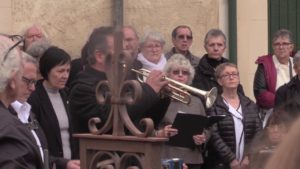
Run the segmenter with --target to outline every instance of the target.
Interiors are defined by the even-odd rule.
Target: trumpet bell
[[[206,108],[210,108],[214,103],[216,99],[217,95],[217,89],[218,88],[214,87],[209,91],[204,91],[190,86],[177,81],[167,77],[165,77],[165,80],[169,81],[168,87],[169,86],[173,91],[171,93],[167,93],[168,96],[183,103],[188,104],[190,103],[190,93],[192,93],[196,95],[201,96],[205,98],[205,104]],[[145,77],[148,77],[150,72],[149,70],[145,69],[138,69],[140,70],[130,69],[134,72],[143,77],[139,77],[138,75],[138,81],[142,82],[140,83],[146,82],[141,78]]]
[[[210,108],[214,103],[217,97],[218,92],[216,87],[213,87],[210,91],[209,90],[205,96],[206,98],[206,108]]]

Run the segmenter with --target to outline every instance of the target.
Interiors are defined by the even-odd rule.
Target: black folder
[[[176,117],[172,125],[172,128],[174,128],[178,129],[178,134],[170,138],[167,144],[174,146],[183,147],[194,148],[195,146],[193,139],[193,135],[202,134],[204,129],[209,127],[220,120],[222,120],[225,116],[226,115],[210,116],[206,116],[191,114],[181,113],[177,113]]]

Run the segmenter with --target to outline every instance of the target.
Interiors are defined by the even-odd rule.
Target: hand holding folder
[[[202,134],[204,129],[205,129],[211,126],[215,123],[221,120],[226,117],[225,115],[209,116],[196,115],[194,114],[177,113],[176,117],[172,126],[172,128],[174,128],[178,129],[178,134],[172,137],[170,137],[169,141],[167,144],[174,146],[183,147],[194,148],[195,146],[193,138],[193,135]]]

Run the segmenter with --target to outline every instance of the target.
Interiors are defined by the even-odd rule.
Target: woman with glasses
[[[137,60],[138,60],[143,64],[143,68],[144,68],[151,71],[154,70],[163,70],[164,67],[166,63],[166,59],[163,53],[163,49],[165,44],[165,41],[161,33],[157,32],[149,32],[145,34],[145,35],[141,40],[140,45],[141,53],[138,54]]]
[[[211,163],[206,167],[211,169],[216,168],[222,168],[226,169],[229,168],[233,169],[243,167],[247,167],[249,164],[249,160],[247,154],[247,146],[251,141],[257,132],[261,129],[261,125],[258,114],[259,110],[255,103],[245,96],[237,92],[237,89],[240,82],[239,73],[236,65],[231,63],[221,63],[216,69],[215,74],[217,81],[222,88],[222,93],[218,95],[214,105],[207,112],[208,115],[227,115],[224,119],[218,122],[213,126],[208,151],[209,156],[208,158]]]
[[[58,157],[62,157],[66,159],[71,159],[78,158],[78,156],[72,135],[72,127],[71,118],[69,110],[69,104],[66,93],[65,88],[66,83],[68,79],[70,69],[70,65],[71,57],[63,50],[59,48],[55,47],[51,47],[45,51],[39,62],[39,69],[43,79],[38,81],[36,85],[36,90],[33,92],[27,102],[32,106],[32,110],[44,131],[47,139],[49,152],[52,156]],[[65,167],[74,169],[79,168],[79,160],[77,164],[72,163],[72,166],[67,166],[69,160],[65,160]],[[64,166],[60,164],[56,166]]]
[[[180,113],[194,114],[199,115],[206,116],[205,110],[200,98],[195,96],[191,96],[191,101],[188,105],[176,100],[172,100],[169,106],[165,115],[159,125],[159,130],[155,133],[159,137],[171,137],[177,134],[178,130],[172,127],[171,123],[172,124],[177,114]],[[191,137],[193,137],[194,142],[193,148],[188,148],[176,146],[171,146],[166,144],[163,150],[163,158],[181,158],[187,164],[189,169],[199,169],[203,161],[201,151],[201,145],[205,143],[207,139],[206,133],[200,133]],[[164,69],[166,76],[183,84],[190,85],[194,75],[194,69],[190,63],[190,61],[180,54],[174,54],[168,61]]]
[[[267,55],[259,57],[256,61],[258,65],[255,75],[253,88],[254,90],[254,94],[257,103],[260,107],[264,109],[262,116],[264,120],[264,125],[273,109],[275,102],[275,93],[278,88],[284,84],[289,82],[295,74],[292,63],[292,57],[290,57],[293,51],[294,47],[293,39],[292,34],[289,30],[281,29],[274,34],[272,41],[272,46],[274,54]]]

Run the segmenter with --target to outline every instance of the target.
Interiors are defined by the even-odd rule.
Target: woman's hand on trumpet
[[[164,128],[157,131],[156,134],[157,137],[171,137],[177,134],[178,134],[178,130],[174,128],[172,128],[172,125],[168,125],[164,127]]]
[[[165,74],[161,71],[157,70],[152,70],[149,74],[149,75],[146,80],[146,83],[157,93],[159,93],[161,89],[169,83],[165,78]]]

